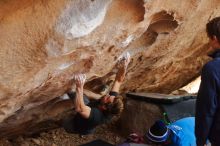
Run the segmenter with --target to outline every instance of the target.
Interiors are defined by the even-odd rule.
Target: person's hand
[[[76,88],[79,89],[83,89],[83,87],[85,83],[86,79],[86,75],[84,74],[79,74],[75,75],[74,79],[76,84]]]
[[[126,69],[128,65],[130,62],[130,53],[128,52],[126,52],[125,55],[122,56],[118,61],[116,65],[118,69]]]
[[[119,59],[119,62],[118,60],[116,67],[117,65],[118,71],[116,75],[116,80],[120,82],[122,82],[124,80],[128,65],[130,62],[130,54],[127,52],[123,57]]]

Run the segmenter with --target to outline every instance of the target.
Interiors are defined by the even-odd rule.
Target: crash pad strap
[[[194,117],[195,115],[195,107],[196,99],[188,99],[190,100],[186,100],[173,104],[161,104],[159,105],[164,113],[164,116],[166,116],[168,122],[172,122],[171,123],[183,118],[190,117]]]

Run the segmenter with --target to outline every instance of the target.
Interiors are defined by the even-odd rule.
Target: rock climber
[[[118,69],[111,91],[106,95],[102,97],[99,99],[85,96],[83,90],[86,79],[86,76],[83,74],[79,74],[75,76],[75,80],[76,86],[75,93],[73,89],[67,93],[69,97],[73,100],[74,106],[77,113],[75,116],[68,119],[65,119],[62,123],[63,128],[68,132],[73,133],[77,133],[81,135],[84,135],[92,133],[96,127],[97,126],[101,124],[105,123],[111,120],[113,116],[119,115],[122,111],[123,109],[123,105],[122,98],[120,98],[119,94],[119,90],[122,83],[125,77],[127,69],[127,67],[130,61],[130,56],[128,52],[127,55],[126,55],[119,60],[116,65]]]

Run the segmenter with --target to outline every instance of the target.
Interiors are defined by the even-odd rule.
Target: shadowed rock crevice
[[[165,11],[162,11],[153,15],[149,26],[148,29],[149,30],[155,32],[159,34],[164,33],[164,34],[168,34],[172,31],[178,27],[178,21],[175,20],[172,12],[171,14],[170,14]]]
[[[128,48],[129,50],[132,54],[133,55],[137,53],[145,50],[156,42],[158,37],[162,37],[162,38],[166,36],[176,29],[179,25],[178,26],[178,21],[174,19],[173,13],[168,13],[165,11],[161,11],[151,16],[152,20],[151,18],[150,23],[146,31],[138,38],[130,44]]]

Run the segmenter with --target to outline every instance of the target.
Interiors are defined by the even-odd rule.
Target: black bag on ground
[[[171,95],[155,93],[147,93],[141,92],[143,93],[139,93],[129,92],[131,93],[127,93],[126,96],[133,99],[138,100],[144,101],[156,104],[160,107],[164,115],[165,120],[169,123],[187,117],[194,117],[195,115],[195,108],[196,96],[194,95]]]

